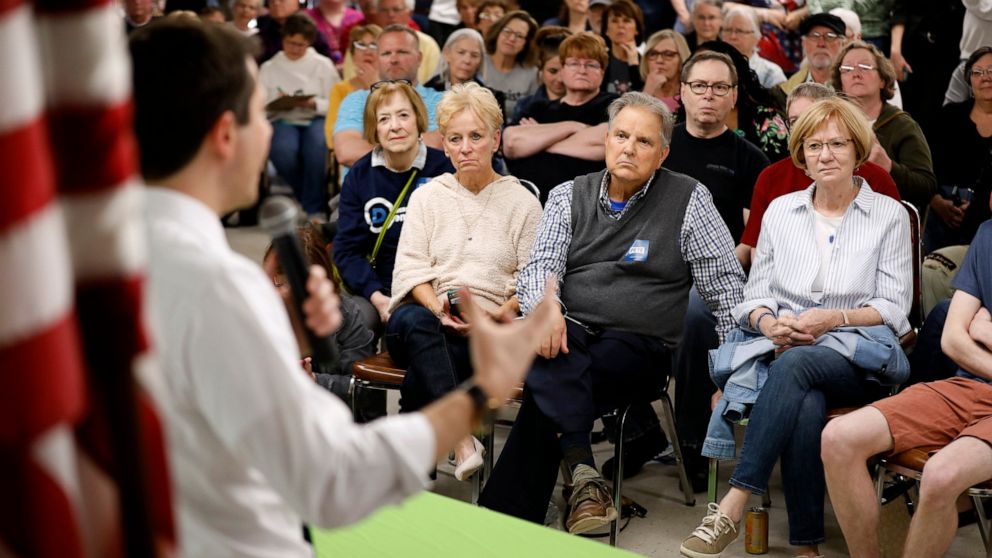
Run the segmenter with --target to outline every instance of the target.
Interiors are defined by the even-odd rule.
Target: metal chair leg
[[[709,503],[716,503],[717,499],[717,489],[719,470],[719,460],[715,458],[710,458],[709,461],[708,484],[708,493],[707,495]]]
[[[610,526],[610,545],[616,547],[618,544],[621,516],[621,495],[623,475],[623,459],[624,429],[626,420],[631,406],[628,404],[618,416],[615,431],[615,451],[614,455],[613,500],[614,505],[617,511],[617,516]]]
[[[992,558],[992,534],[989,529],[992,529],[983,504],[982,498],[978,496],[972,496],[971,500],[976,513],[978,526],[986,551],[987,558]]]
[[[683,491],[685,505],[690,506],[695,506],[695,498],[692,486],[689,480],[679,441],[674,418],[674,409],[670,398],[667,392],[662,392],[661,399],[663,403],[663,410],[666,423],[666,428],[670,434],[670,437]]]

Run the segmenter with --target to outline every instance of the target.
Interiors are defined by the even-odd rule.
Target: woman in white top
[[[825,483],[820,454],[820,437],[828,407],[861,405],[883,394],[878,385],[865,381],[870,371],[855,366],[850,359],[820,338],[843,327],[888,326],[872,329],[896,347],[895,359],[904,359],[896,338],[909,332],[908,314],[912,295],[911,243],[907,213],[899,203],[886,196],[874,193],[863,179],[852,174],[869,157],[873,137],[868,123],[857,106],[836,97],[818,101],[794,124],[789,144],[793,161],[815,181],[808,189],[779,197],[772,202],[764,218],[753,267],[744,294],[745,301],[732,311],[743,329],[766,337],[777,354],[768,368],[767,378],[751,409],[740,460],[730,480],[731,489],[718,505],[711,503],[708,515],[681,547],[685,556],[717,555],[737,537],[739,522],[751,493],[764,494],[774,465],[780,460],[789,521],[792,556],[818,556],[818,545],[824,541],[823,510]]]
[[[329,105],[328,95],[332,87],[340,79],[331,60],[317,53],[311,46],[317,35],[316,24],[307,16],[303,13],[290,15],[283,24],[282,35],[283,49],[260,67],[259,79],[266,91],[267,111],[273,124],[273,131],[270,158],[280,176],[287,181],[309,216],[325,216],[326,153],[327,149],[324,136],[325,118]]]
[[[517,99],[534,93],[539,85],[537,69],[535,65],[535,50],[532,44],[538,25],[530,15],[523,11],[511,11],[496,22],[485,37],[486,41],[486,54],[483,61],[482,80],[487,86],[506,95],[505,107],[506,113],[512,115]]]
[[[501,176],[492,169],[492,156],[499,147],[502,113],[491,91],[471,82],[457,85],[443,95],[436,113],[445,151],[457,172],[440,176],[413,192],[406,211],[393,273],[391,311],[384,338],[393,361],[407,369],[401,393],[401,410],[413,412],[450,391],[471,375],[467,337],[472,327],[450,302],[460,288],[468,289],[483,309],[499,319],[517,316],[519,307],[515,291],[517,274],[527,262],[542,212],[537,198],[514,178]],[[469,436],[456,446],[456,479],[465,480],[482,465],[482,446]]]

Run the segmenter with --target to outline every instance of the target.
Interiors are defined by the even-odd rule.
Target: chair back
[[[531,180],[522,179],[518,177],[519,182],[539,199],[540,199],[541,195],[540,196],[540,191],[534,182],[530,181]]]
[[[922,243],[921,224],[919,212],[914,205],[902,199],[901,203],[908,213],[911,236],[912,248],[912,269],[913,289],[911,310],[908,319],[914,330],[918,330],[922,326],[924,319],[922,300],[922,283],[921,279],[922,257]]]

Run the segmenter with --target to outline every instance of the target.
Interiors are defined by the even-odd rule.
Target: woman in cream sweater
[[[542,212],[537,198],[514,178],[501,176],[492,169],[492,158],[499,145],[502,113],[492,93],[474,82],[455,86],[441,99],[436,113],[446,155],[450,158],[457,172],[440,176],[413,192],[406,212],[393,273],[391,312],[385,335],[386,345],[394,361],[408,369],[402,388],[401,410],[415,411],[446,393],[471,375],[467,337],[472,329],[449,304],[449,293],[466,287],[480,306],[497,318],[517,316],[519,306],[515,294],[516,276],[527,262]],[[456,446],[456,478],[464,481],[482,465],[482,446],[470,436]]]

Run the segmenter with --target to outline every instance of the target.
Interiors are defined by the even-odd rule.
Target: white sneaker
[[[460,481],[466,481],[485,464],[483,458],[485,452],[484,448],[480,441],[473,437],[472,439],[475,451],[472,455],[456,466],[454,473],[455,478]]]

